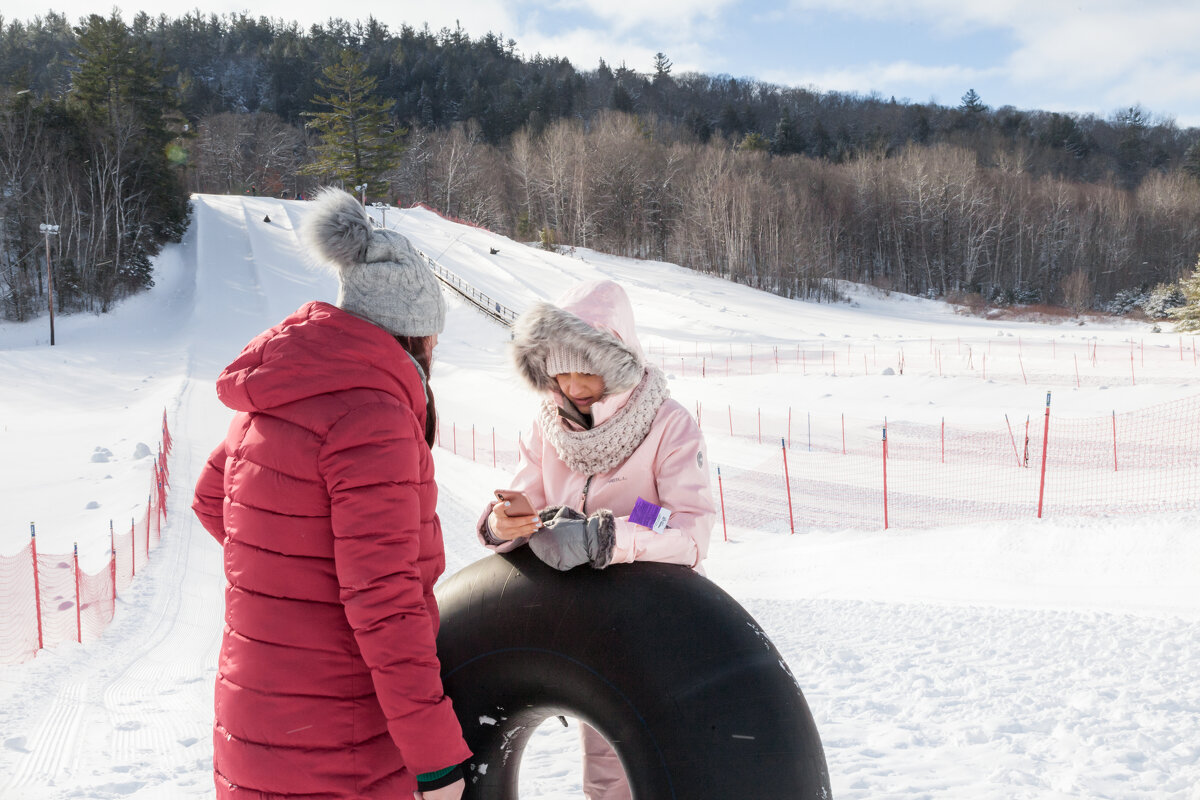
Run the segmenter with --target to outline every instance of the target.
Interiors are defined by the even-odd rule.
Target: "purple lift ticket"
[[[661,533],[666,528],[671,512],[667,509],[648,502],[639,497],[629,517],[630,522],[649,528],[657,533]]]

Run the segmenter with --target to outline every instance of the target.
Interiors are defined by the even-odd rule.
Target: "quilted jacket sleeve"
[[[204,527],[220,544],[224,545],[226,534],[223,521],[224,487],[225,446],[223,441],[209,456],[202,470],[201,475],[196,485],[192,507],[194,512]]]
[[[410,411],[385,402],[356,407],[332,427],[321,450],[320,465],[330,495],[335,565],[344,609],[372,678],[391,735],[408,766],[414,773],[431,772],[463,761],[470,756],[449,699],[443,694],[436,648],[435,618],[428,607],[418,563],[421,553],[422,525],[437,525],[433,509],[422,507],[421,451],[424,446]]]

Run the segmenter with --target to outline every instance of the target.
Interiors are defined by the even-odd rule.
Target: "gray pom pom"
[[[314,257],[341,269],[363,262],[372,231],[370,219],[361,204],[350,194],[337,188],[326,188],[319,192],[313,202],[313,206],[301,224],[301,239]]]

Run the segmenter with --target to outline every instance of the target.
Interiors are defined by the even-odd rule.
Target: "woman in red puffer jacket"
[[[458,799],[464,786],[460,764],[470,756],[449,698],[443,694],[436,646],[438,611],[432,588],[445,565],[430,444],[436,418],[428,381],[433,346],[446,314],[439,287],[423,258],[397,233],[373,229],[361,205],[345,192],[330,189],[320,196],[301,229],[310,247],[338,269],[341,290],[337,305],[311,302],[252,341],[216,381],[219,398],[237,412],[224,441],[213,451],[197,484],[193,509],[224,550],[227,613],[215,694],[214,767],[218,798],[391,798]]]

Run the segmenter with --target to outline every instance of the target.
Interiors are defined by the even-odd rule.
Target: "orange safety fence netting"
[[[34,657],[39,649],[55,647],[66,642],[86,642],[98,639],[115,615],[117,594],[131,586],[137,571],[147,564],[151,548],[160,541],[169,484],[167,461],[171,442],[164,410],[162,425],[162,444],[153,467],[152,483],[145,514],[131,520],[129,528],[117,533],[110,522],[109,536],[111,549],[108,563],[92,574],[79,566],[77,553],[43,553],[37,549],[36,529],[32,524],[30,542],[14,555],[0,556],[0,664],[20,663]]]

